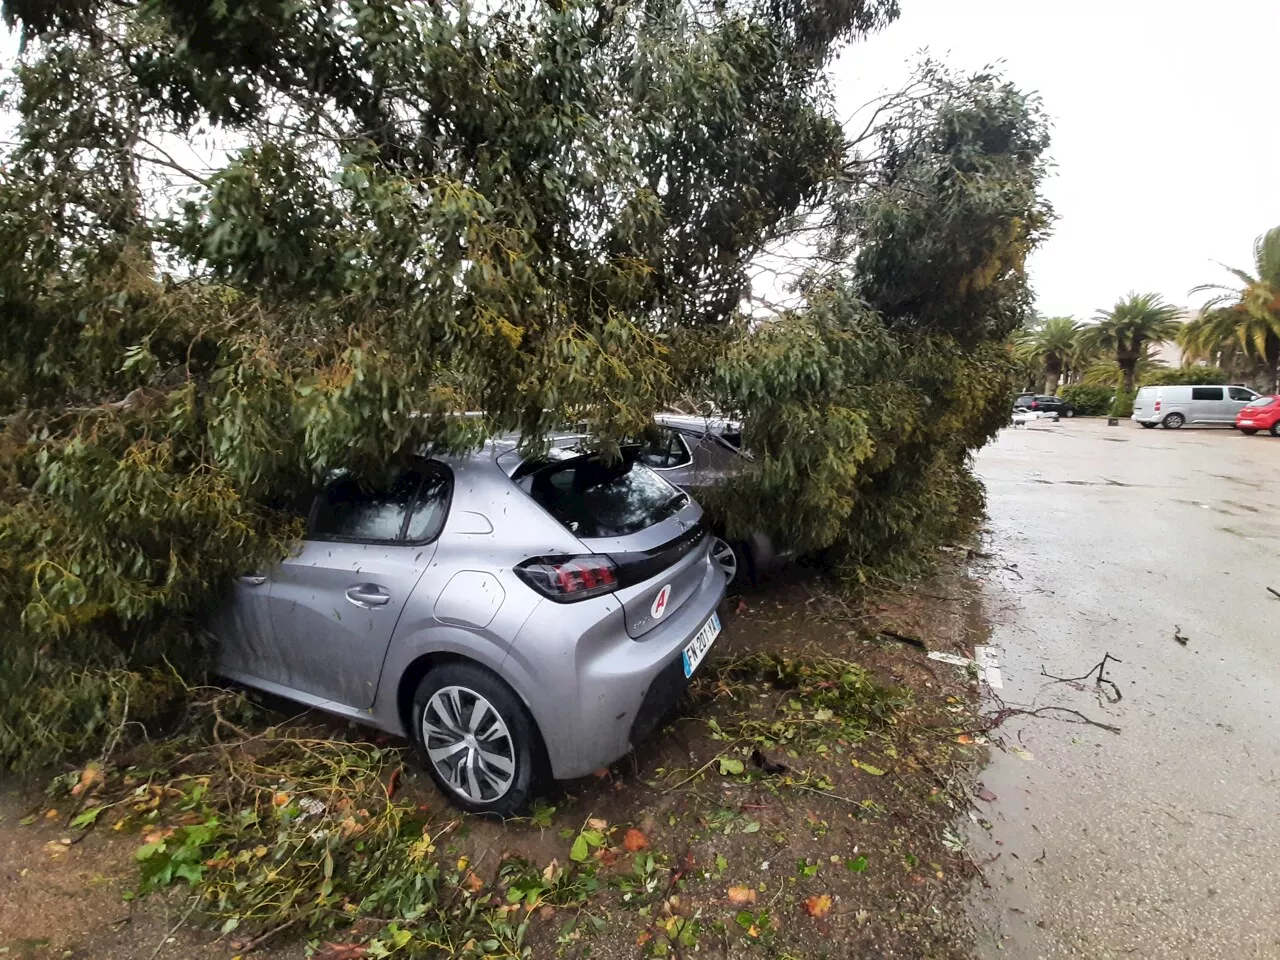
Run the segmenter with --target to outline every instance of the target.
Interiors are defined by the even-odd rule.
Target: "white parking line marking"
[[[1003,689],[1003,681],[997,656],[991,646],[979,645],[974,647],[975,660],[978,665],[980,673],[984,681],[993,689]]]

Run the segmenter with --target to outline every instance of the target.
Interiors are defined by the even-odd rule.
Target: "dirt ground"
[[[606,839],[594,856],[599,887],[584,907],[539,909],[527,940],[531,957],[760,957],[958,958],[970,955],[972,935],[962,902],[977,870],[958,840],[959,819],[979,820],[983,801],[974,799],[969,778],[982,749],[965,735],[977,684],[964,670],[926,659],[923,647],[968,655],[983,631],[960,563],[935,581],[854,608],[802,577],[756,589],[735,603],[709,669],[680,718],[601,776],[562,785],[526,820],[497,823],[454,814],[425,777],[405,768],[398,799],[410,798],[443,824],[442,854],[468,864],[485,888],[501,892],[503,865],[518,857],[546,870],[569,862],[571,839],[588,823]],[[45,799],[32,783],[9,783],[0,788],[0,957],[10,958],[228,958],[244,954],[284,960],[307,955],[307,944],[282,936],[257,945],[209,934],[178,892],[125,902],[137,882],[137,833],[102,825],[85,832],[67,826],[74,808]],[[803,699],[832,685],[819,677],[784,683],[729,666],[761,652],[785,658],[853,661],[910,700],[890,722],[853,730],[836,716],[789,741],[762,752],[758,732],[797,714]]]

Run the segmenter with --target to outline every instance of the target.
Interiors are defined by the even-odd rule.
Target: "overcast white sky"
[[[903,16],[886,30],[846,52],[834,69],[842,116],[880,91],[901,86],[922,47],[954,68],[971,71],[1001,60],[1005,75],[1024,89],[1040,92],[1054,128],[1050,153],[1056,167],[1046,190],[1059,218],[1051,238],[1033,257],[1030,268],[1041,313],[1088,318],[1131,290],[1159,292],[1176,304],[1198,303],[1187,292],[1197,284],[1231,279],[1214,261],[1250,268],[1253,238],[1280,223],[1280,125],[1277,121],[1277,44],[1280,40],[1280,5],[1263,0],[900,0]]]

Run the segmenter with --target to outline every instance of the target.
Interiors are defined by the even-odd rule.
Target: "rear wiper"
[[[674,512],[673,508],[683,507],[689,500],[688,492],[678,491],[663,504],[663,512],[670,510]]]

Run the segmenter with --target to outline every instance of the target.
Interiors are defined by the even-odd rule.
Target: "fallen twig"
[[[1050,674],[1041,666],[1041,674],[1057,682],[1074,683],[1088,679],[1096,673],[1095,684],[1100,687],[1104,684],[1110,685],[1115,694],[1114,699],[1107,697],[1110,702],[1115,703],[1122,699],[1122,694],[1117,684],[1105,675],[1105,670],[1109,661],[1113,661],[1117,663],[1123,663],[1120,659],[1113,656],[1108,653],[1104,653],[1104,658],[1084,675],[1072,678],[1065,678]]]
[[[108,738],[99,757],[98,763],[100,768],[105,771],[109,760],[129,723],[129,691],[126,686],[123,691],[123,704],[119,723]]]
[[[1272,587],[1268,586],[1266,589],[1275,597],[1280,598],[1280,591],[1278,591]]]
[[[1173,639],[1181,645],[1186,646],[1190,638],[1180,634],[1180,625],[1175,625],[1174,634]]]
[[[810,787],[792,783],[787,785],[791,788],[815,794],[824,797],[844,802],[845,803],[861,807],[862,802],[829,792]]]
[[[668,794],[691,782],[706,771],[722,757],[718,754],[696,770],[689,776],[675,784],[663,790],[663,794]]]
[[[195,910],[200,901],[199,897],[193,894],[190,898],[191,903],[187,910],[178,921],[159,942],[150,956],[149,960],[154,960],[160,954],[164,947],[169,941],[186,922]]]
[[[1058,711],[1079,717],[1079,721],[1063,721],[1067,722],[1079,722],[1106,730],[1116,734],[1122,732],[1120,727],[1094,720],[1074,709],[1055,705],[1050,705],[1033,709],[1028,709],[1005,707],[991,715],[989,723],[985,727],[973,732],[986,733],[999,726],[1009,718],[1020,715],[1038,717],[1043,716],[1045,711]]]
[[[255,951],[269,940],[298,922],[300,918],[296,917],[267,931],[240,946],[236,953],[243,955]]]

